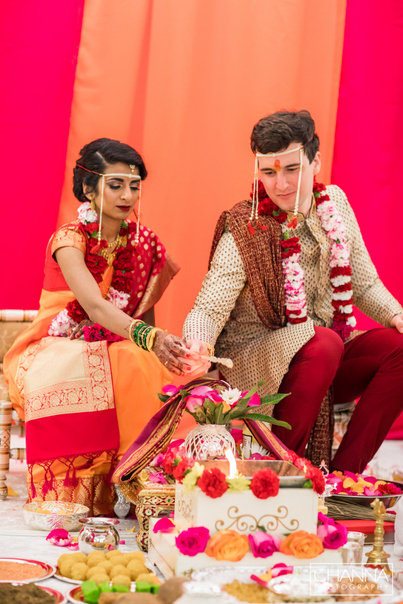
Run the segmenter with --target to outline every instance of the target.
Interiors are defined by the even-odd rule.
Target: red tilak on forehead
[[[280,164],[280,160],[278,159],[276,159],[274,163],[274,168],[277,172],[280,171],[281,167]]]

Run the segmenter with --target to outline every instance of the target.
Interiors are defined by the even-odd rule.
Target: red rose
[[[193,459],[186,457],[179,462],[179,464],[173,467],[173,474],[174,478],[178,481],[182,481],[188,469],[192,468],[194,464],[195,463]]]
[[[163,463],[163,467],[165,472],[170,475],[173,475],[174,469],[173,463],[177,456],[177,454],[176,450],[171,450],[166,453]]]
[[[386,484],[382,484],[377,487],[380,492],[384,495],[390,495],[401,494],[402,490],[398,487],[392,483],[388,483]]]
[[[226,480],[226,475],[222,471],[217,468],[214,468],[210,471],[205,469],[202,475],[199,479],[197,484],[206,495],[212,498],[216,498],[220,497],[227,491],[228,487]]]
[[[313,489],[316,493],[320,495],[324,492],[325,486],[325,480],[323,475],[320,469],[310,465],[306,473],[306,478],[311,480]]]
[[[253,493],[257,498],[262,499],[266,499],[277,495],[279,491],[279,477],[272,469],[266,468],[255,473],[251,481],[250,488]]]
[[[79,300],[73,300],[67,304],[66,309],[67,310],[69,315],[75,322],[79,323],[84,320],[88,318],[86,313],[78,301]]]

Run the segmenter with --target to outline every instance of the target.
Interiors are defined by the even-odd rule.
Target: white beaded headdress
[[[258,158],[263,157],[276,157],[289,154],[298,151],[299,153],[299,174],[297,192],[296,200],[293,214],[294,216],[292,223],[296,219],[298,212],[300,197],[300,190],[302,175],[302,171],[303,149],[305,145],[301,145],[294,149],[278,152],[269,153],[265,154],[257,152],[255,154],[255,163],[253,187],[252,198],[252,207],[249,221],[250,231],[254,229],[251,224],[254,219],[259,226],[258,217],[258,173],[259,167]]]

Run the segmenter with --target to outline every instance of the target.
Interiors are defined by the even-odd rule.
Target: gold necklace
[[[107,248],[101,248],[100,253],[107,261],[108,266],[111,266],[116,256],[118,248],[119,248],[123,241],[123,237],[118,233],[114,241],[107,244]]]

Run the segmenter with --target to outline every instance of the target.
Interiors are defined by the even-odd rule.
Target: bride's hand
[[[71,340],[80,338],[83,334],[83,330],[84,326],[90,326],[94,324],[92,321],[88,320],[82,320],[76,327],[70,331],[69,336]]]
[[[190,362],[192,356],[190,352],[186,347],[184,341],[178,337],[161,331],[157,331],[152,349],[162,364],[165,365],[170,372],[180,376],[185,375],[189,375],[192,369],[189,360]]]
[[[191,371],[187,374],[193,378],[198,377],[204,375],[208,371],[211,366],[211,363],[202,358],[208,356],[208,352],[207,348],[206,343],[199,340],[187,340],[186,345],[193,358],[188,361],[191,366]]]

